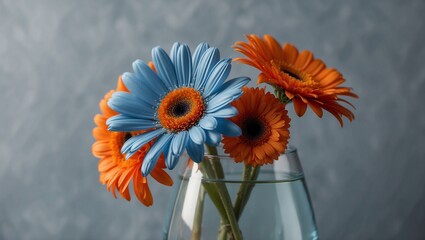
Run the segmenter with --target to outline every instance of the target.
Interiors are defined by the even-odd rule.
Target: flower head
[[[223,141],[225,152],[229,154],[237,162],[245,162],[245,164],[254,166],[267,164],[272,162],[277,159],[280,154],[284,153],[289,139],[289,134],[290,120],[285,109],[285,104],[279,102],[279,100],[270,93],[266,93],[264,89],[252,88],[243,87],[244,92],[243,96],[231,104],[238,109],[239,113],[237,116],[231,118],[231,120],[242,129],[242,134],[237,137],[224,137]]]
[[[341,96],[358,97],[350,88],[339,86],[346,81],[341,74],[335,69],[326,67],[325,63],[319,59],[315,59],[312,52],[305,50],[299,52],[296,47],[288,43],[282,46],[271,35],[265,35],[263,39],[255,35],[247,35],[249,43],[241,42],[237,42],[234,47],[238,51],[247,57],[234,59],[252,66],[260,70],[261,72],[258,78],[259,84],[264,82],[274,86],[280,98],[286,99],[293,102],[295,111],[298,116],[303,116],[308,106],[315,112],[317,116],[322,117],[323,113],[323,109],[329,112],[343,125],[342,116],[351,121],[355,118],[354,114],[348,109],[340,104],[342,102],[352,106],[349,102],[341,98]]]
[[[102,114],[97,114],[94,119],[97,127],[93,129],[93,135],[96,141],[92,147],[93,156],[100,158],[98,168],[100,175],[100,182],[105,185],[115,198],[116,196],[116,189],[122,197],[129,201],[131,198],[129,190],[129,184],[133,179],[133,186],[136,197],[145,205],[149,206],[153,204],[153,198],[148,185],[148,178],[143,176],[140,169],[145,155],[152,145],[152,142],[148,143],[141,148],[131,157],[127,161],[121,152],[121,148],[126,140],[133,136],[137,136],[140,132],[111,132],[107,130],[106,119],[116,115],[119,114],[108,107],[107,102],[115,91],[111,89],[99,103]],[[173,182],[169,175],[162,169],[165,168],[164,156],[160,156],[159,162],[150,175],[159,182],[165,185],[170,186]],[[118,84],[117,91],[127,91],[120,78]]]
[[[133,63],[134,73],[123,73],[123,82],[130,92],[116,92],[108,102],[109,106],[120,114],[107,119],[107,123],[110,131],[145,131],[139,135],[132,137],[124,143],[122,150],[129,157],[133,156],[142,146],[153,140],[154,144],[147,153],[142,165],[142,171],[145,176],[149,174],[157,163],[159,156],[164,152],[166,166],[170,169],[174,168],[180,156],[185,149],[193,161],[199,162],[203,159],[204,149],[203,144],[217,145],[221,139],[221,135],[237,136],[241,134],[240,128],[225,118],[236,116],[237,110],[229,104],[243,93],[241,89],[250,79],[242,77],[226,81],[231,68],[231,58],[220,59],[218,48],[210,47],[205,43],[200,44],[192,57],[188,46],[174,43],[170,56],[161,48],[157,47],[152,50],[153,63],[156,71],[152,70],[145,62],[138,60]]]

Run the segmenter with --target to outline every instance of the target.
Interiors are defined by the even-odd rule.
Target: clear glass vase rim
[[[289,145],[286,150],[282,155],[291,155],[296,154],[298,153],[298,149],[296,147]],[[228,154],[219,154],[215,155],[211,154],[204,154],[204,157],[217,157],[222,159],[231,158],[233,158]],[[217,146],[221,148],[222,148],[221,144],[220,146]]]

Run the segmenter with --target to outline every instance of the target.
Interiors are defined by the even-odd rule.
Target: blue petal
[[[145,102],[131,94],[126,92],[115,92],[112,96],[108,101],[108,106],[113,110],[125,115],[137,118],[150,119],[154,119],[154,110],[151,105]]]
[[[129,132],[133,131],[149,129],[157,126],[156,122],[151,120],[130,117],[123,115],[120,114],[109,118],[107,120],[108,130],[111,131],[118,131]]]
[[[218,124],[216,130],[226,136],[233,137],[240,136],[242,132],[240,128],[237,125],[230,121],[226,119],[221,118],[217,118],[217,122]]]
[[[200,120],[199,125],[200,126],[204,129],[209,130],[214,130],[216,128],[217,124],[217,122],[215,118],[207,115]]]
[[[192,79],[192,60],[190,50],[188,46],[186,45],[182,45],[178,50],[178,51],[175,64],[176,66],[176,73],[178,81],[179,86],[189,86],[190,83]]]
[[[207,110],[209,112],[219,111],[218,110],[234,100],[240,97],[243,93],[241,88],[246,84],[248,83],[249,79],[250,78],[240,77],[242,78],[233,79],[228,81],[220,88],[219,92],[210,99],[209,98]]]
[[[136,73],[129,73],[127,72],[122,75],[122,79],[124,84],[130,92],[133,95],[146,102],[150,104],[154,103],[153,99],[158,99],[160,95],[159,96],[159,91],[156,90],[158,89],[153,89],[147,84],[143,81],[141,76]]]
[[[222,85],[227,78],[231,70],[231,60],[230,58],[226,58],[219,61],[214,68],[207,81],[205,87],[204,95],[207,96],[214,93],[218,90],[218,87],[222,86]]]
[[[205,141],[206,135],[205,137],[205,132],[202,128],[197,126],[192,126],[194,127],[190,128],[189,133],[191,140],[197,144],[203,144]]]
[[[207,114],[210,116],[220,118],[230,118],[237,115],[238,114],[238,110],[234,107],[230,105],[225,106],[215,111],[208,111],[207,109]]]
[[[201,143],[201,145],[196,144],[190,140],[189,139],[186,149],[189,156],[194,162],[198,163],[202,161],[204,154],[204,147]]]
[[[221,134],[215,131],[206,131],[206,143],[209,145],[218,146],[221,140]]]
[[[193,69],[197,69],[199,63],[201,58],[205,51],[209,48],[209,44],[207,43],[200,43],[195,50],[193,58]]]
[[[145,137],[141,135],[143,134],[139,135],[130,138],[126,141],[125,141],[121,149],[121,153],[125,153],[129,151],[130,150],[132,145],[136,142],[140,140],[142,140],[140,139]],[[127,157],[126,155],[127,160],[132,154]]]
[[[163,49],[159,47],[156,47],[152,49],[152,58],[158,75],[163,81],[169,90],[171,90],[177,86],[177,80],[174,66],[171,60],[167,54]]]
[[[215,112],[219,110],[227,105],[239,97],[243,93],[241,89],[228,89],[228,90],[221,92],[208,101],[207,112]]]
[[[144,176],[148,176],[155,166],[161,153],[165,150],[163,149],[168,146],[174,135],[175,134],[164,134],[158,139],[150,149],[146,155],[143,161],[142,168],[142,172]]]
[[[166,164],[168,169],[173,169],[176,165],[180,156],[185,148],[189,139],[189,134],[186,130],[175,135],[171,142],[169,151],[168,152],[166,160]]]
[[[205,51],[205,52],[202,56],[198,65],[195,69],[194,77],[195,85],[195,89],[199,90],[203,89],[210,74],[214,67],[220,59],[220,54],[218,49],[213,47],[212,47]]]
[[[140,85],[142,89],[142,95],[148,94],[147,93],[147,88],[155,92],[155,94],[159,96],[163,95],[163,93],[168,91],[168,89],[165,84],[151,68],[144,62],[140,60],[136,60],[133,64],[133,69],[137,75],[142,81],[142,84]]]
[[[180,47],[180,43],[176,42],[175,42],[172,47],[170,52],[170,56],[173,63],[176,64],[177,55],[179,47]]]
[[[170,148],[171,146],[171,143],[169,148],[165,148],[164,153],[166,161],[165,162],[167,168],[171,170],[172,169],[177,165],[179,158],[179,156],[173,154]]]
[[[219,92],[223,91],[227,89],[240,89],[247,84],[250,80],[250,78],[246,77],[240,77],[232,79],[229,80],[219,87]]]
[[[173,140],[171,146],[172,153],[175,155],[181,155],[181,154],[185,147],[189,138],[189,134],[187,131],[183,131],[177,134],[176,135]]]
[[[136,152],[144,145],[153,139],[167,131],[163,128],[159,128],[154,130],[140,134],[131,138],[124,143],[121,149],[122,154],[123,153],[130,153],[125,157],[128,158]]]

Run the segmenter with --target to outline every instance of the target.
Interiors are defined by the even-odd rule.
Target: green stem
[[[220,215],[222,220],[227,218],[225,217],[227,217],[219,195],[216,189],[213,185],[212,183],[207,183],[203,182],[202,185],[205,190],[208,194],[213,203],[216,207]],[[200,170],[205,177],[209,178],[214,178],[213,173],[209,167],[205,165],[205,162],[200,162],[202,163],[199,163]]]
[[[239,240],[243,239],[237,221],[230,197],[226,187],[223,183],[217,183],[217,188],[222,202],[228,218],[230,226],[231,227],[233,236],[235,240]]]
[[[237,194],[235,202],[234,207],[235,214],[237,219],[239,220],[240,217],[242,212],[243,207],[242,207],[244,200],[248,187],[249,184],[246,182],[250,180],[252,166],[250,165],[245,165],[243,172],[243,182],[240,186],[238,191]]]
[[[244,169],[244,178],[243,176],[244,183],[241,184],[237,194],[237,197],[235,201],[234,209],[237,220],[239,220],[246,205],[249,199],[251,193],[255,185],[254,181],[257,180],[260,170],[260,166],[255,166],[257,167],[252,168],[252,166],[246,165]]]
[[[216,174],[217,179],[224,179],[224,173],[223,168],[220,162],[220,158],[217,156],[218,154],[217,148],[209,145],[205,145],[207,146],[207,152],[211,157],[211,163],[212,161],[214,171]]]
[[[195,210],[194,223],[192,230],[192,240],[197,240],[201,239],[202,223],[203,214],[205,197],[206,193],[204,187],[200,187],[200,190],[198,194],[197,202]]]
[[[217,182],[212,185],[215,186],[223,207],[225,211],[227,218],[222,221],[225,225],[230,225],[231,230],[233,236],[235,240],[243,239],[241,232],[240,232],[236,217],[233,208],[232,202],[228,191],[225,183],[221,182]],[[205,168],[213,172],[213,176],[217,179],[224,179],[224,174],[222,166],[218,157],[212,157],[212,161],[203,161]],[[217,156],[217,148],[207,145],[207,150],[210,155]],[[219,228],[222,229],[222,227]]]

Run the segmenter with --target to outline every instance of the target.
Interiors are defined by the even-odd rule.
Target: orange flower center
[[[171,132],[178,132],[190,129],[192,126],[196,125],[203,116],[206,109],[202,96],[199,92],[192,88],[188,87],[184,87],[173,90],[164,97],[159,105],[158,110],[158,118],[162,126],[166,129]]]
[[[267,142],[271,134],[271,131],[269,125],[262,119],[252,117],[244,119],[241,125],[242,134],[241,138],[242,137],[245,142],[251,145],[261,145],[266,142]]]

